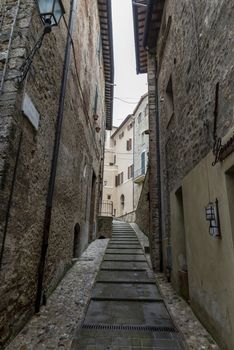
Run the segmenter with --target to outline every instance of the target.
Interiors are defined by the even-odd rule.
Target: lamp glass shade
[[[41,19],[44,24],[48,23],[52,26],[54,26],[58,25],[61,18],[65,12],[61,0],[37,0],[38,8]]]
[[[61,1],[57,0],[55,0],[54,7],[54,16],[55,20],[57,23],[58,24],[60,20],[64,13],[64,11]]]

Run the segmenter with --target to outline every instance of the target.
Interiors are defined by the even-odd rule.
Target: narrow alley
[[[234,350],[234,51],[234,1],[224,0],[0,0],[0,350]]]

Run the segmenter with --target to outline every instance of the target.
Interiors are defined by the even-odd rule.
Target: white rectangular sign
[[[22,106],[22,111],[24,115],[25,115],[36,130],[38,130],[39,126],[39,122],[40,116],[32,101],[26,92],[24,95]]]

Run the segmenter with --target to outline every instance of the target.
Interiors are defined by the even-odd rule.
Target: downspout
[[[43,294],[43,284],[45,269],[45,264],[48,245],[49,235],[50,230],[53,200],[57,168],[57,167],[62,126],[65,100],[66,89],[68,77],[69,70],[70,56],[72,43],[72,39],[71,34],[73,30],[74,18],[77,0],[71,0],[70,5],[70,9],[68,29],[65,52],[60,92],[58,112],[56,122],[55,136],[51,166],[49,184],[47,195],[46,206],[44,218],[43,237],[42,242],[41,253],[38,271],[37,293],[36,298],[35,308],[35,312],[38,313],[40,309],[41,301]]]
[[[156,111],[156,144],[157,166],[157,179],[158,189],[157,193],[158,197],[158,215],[159,237],[159,248],[160,268],[160,272],[163,272],[163,254],[162,233],[162,190],[161,169],[161,162],[160,141],[160,114],[159,93],[158,83],[157,64],[157,60],[155,56],[155,70],[156,74],[155,85],[155,89]]]

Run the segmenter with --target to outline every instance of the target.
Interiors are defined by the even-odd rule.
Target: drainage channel
[[[89,303],[83,323],[76,332],[72,345],[71,350],[120,350],[141,349],[156,350],[164,349],[171,350],[184,349],[182,343],[180,334],[175,327],[166,307],[161,295],[156,285],[150,276],[152,272],[136,235],[130,225],[118,221],[113,223],[113,236],[110,240],[94,285]],[[128,237],[124,237],[125,233]]]

